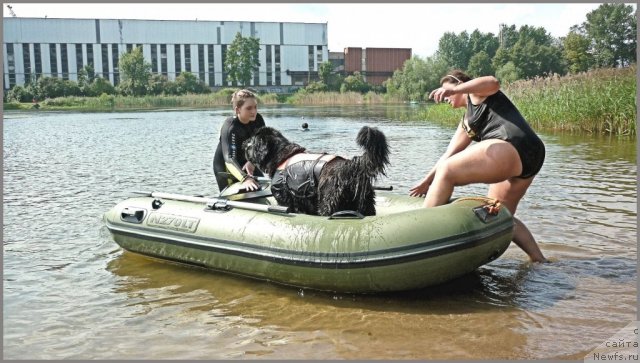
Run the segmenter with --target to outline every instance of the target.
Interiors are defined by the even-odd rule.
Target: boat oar
[[[143,192],[136,192],[139,194],[145,194],[151,197],[156,198],[183,201],[206,204],[210,209],[218,209],[230,207],[234,208],[264,212],[289,213],[289,208],[285,206],[277,206],[244,202],[234,201],[228,200],[224,198],[209,198],[176,194],[160,192],[153,192],[149,193]]]
[[[378,186],[374,185],[373,188],[374,190],[391,191],[393,190],[393,186]]]

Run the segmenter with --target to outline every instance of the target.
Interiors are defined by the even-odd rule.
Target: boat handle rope
[[[485,202],[486,204],[482,206],[487,212],[489,214],[494,216],[498,214],[502,206],[501,202],[497,199],[485,197],[465,197],[457,199],[452,203],[463,201],[468,201],[468,200]]]

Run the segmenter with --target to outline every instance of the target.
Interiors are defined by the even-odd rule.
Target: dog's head
[[[270,127],[263,127],[257,130],[255,134],[243,143],[243,147],[246,159],[256,166],[261,170],[269,175],[273,175],[279,164],[290,157],[294,153],[303,151],[305,149],[294,143],[292,143],[277,130]]]

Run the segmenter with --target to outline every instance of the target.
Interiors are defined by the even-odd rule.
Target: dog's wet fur
[[[336,157],[328,162],[323,168],[315,185],[317,189],[315,195],[311,198],[300,198],[291,192],[273,193],[279,205],[289,206],[292,212],[328,216],[340,211],[356,211],[366,216],[375,215],[375,191],[373,187],[373,181],[380,175],[385,175],[385,170],[389,163],[389,148],[384,134],[376,128],[365,126],[358,131],[356,143],[364,149],[364,153],[351,159]],[[243,143],[246,159],[272,178],[277,170],[278,166],[294,155],[307,152],[305,148],[295,143],[291,142],[276,129],[269,127],[262,127],[250,138]]]

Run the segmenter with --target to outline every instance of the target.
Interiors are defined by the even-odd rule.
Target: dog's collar
[[[278,166],[277,170],[281,170],[286,169],[287,165],[302,161],[311,160],[320,160],[326,162],[333,160],[337,155],[329,155],[325,153],[321,154],[300,153],[294,155],[287,159]]]

